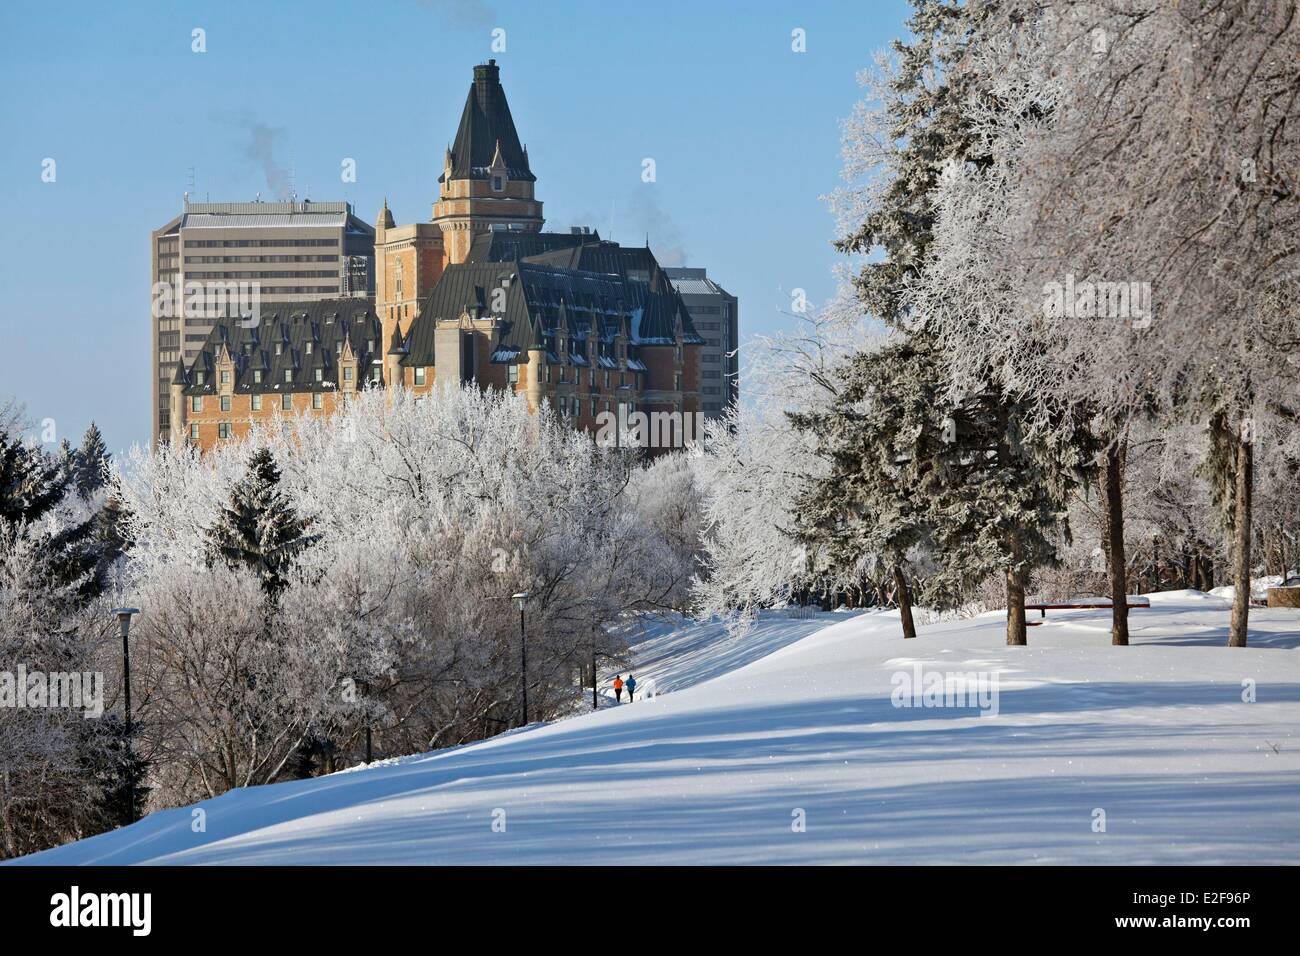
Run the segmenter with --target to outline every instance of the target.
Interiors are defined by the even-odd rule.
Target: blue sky
[[[74,442],[94,417],[114,451],[149,439],[149,233],[178,213],[193,170],[193,198],[222,201],[270,198],[291,171],[299,195],[320,201],[346,199],[371,223],[385,195],[399,223],[429,219],[444,146],[453,136],[475,64],[496,57],[519,133],[527,146],[550,229],[585,223],[622,242],[649,242],[662,259],[700,265],[740,299],[741,337],[782,328],[794,286],[821,302],[832,289],[834,221],[820,197],[840,185],[839,125],[861,94],[854,75],[902,31],[908,8],[903,0],[824,2],[509,2],[505,0],[386,0],[297,3],[123,1],[4,5],[0,15],[0,159],[6,227],[0,235],[5,301],[0,396],[12,395]],[[641,182],[642,159],[655,159],[657,183]],[[207,53],[191,52],[191,31],[205,29]],[[340,182],[343,159],[356,160],[357,182]],[[41,182],[42,160],[57,161],[57,181]],[[791,50],[793,29],[806,30],[806,53]],[[505,30],[505,51],[490,49],[495,28]]]

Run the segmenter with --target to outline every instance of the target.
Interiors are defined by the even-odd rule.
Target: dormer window
[[[497,192],[501,192],[504,191],[504,177],[500,175],[493,175],[492,180],[492,189]]]
[[[284,369],[284,381],[287,383],[292,383],[293,379],[293,369]]]
[[[262,381],[262,370],[256,368],[253,372],[253,379],[254,383],[260,384]]]
[[[230,374],[229,370],[222,370],[220,374],[220,378],[221,384],[230,384]]]
[[[312,354],[313,350],[313,342],[309,340],[305,344],[304,351],[305,349],[305,354]]]
[[[205,378],[205,373],[201,371],[195,371],[195,385],[200,386],[204,384]]]
[[[319,368],[314,369],[314,380],[317,382],[323,382],[323,369],[318,367]]]
[[[282,354],[282,343],[278,341],[275,345],[275,353],[277,356]]]

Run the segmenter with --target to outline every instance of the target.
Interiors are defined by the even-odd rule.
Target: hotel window
[[[278,341],[275,345],[275,353],[277,356],[282,354],[283,343]]]
[[[312,354],[313,350],[313,342],[308,340],[305,344],[305,354]]]
[[[674,375],[674,390],[679,391],[681,390],[681,375]]]
[[[202,396],[191,396],[191,412],[202,412]]]
[[[281,409],[287,411],[292,410],[292,394],[283,394],[281,397]]]
[[[231,424],[227,422],[219,423],[219,439],[229,439],[231,436]]]
[[[549,364],[546,366],[546,370],[545,381],[549,384],[551,381],[551,366]]]
[[[199,435],[199,425],[196,423],[190,425],[190,438],[193,440],[198,440],[200,436]]]
[[[287,383],[292,383],[293,379],[293,369],[284,369],[284,381]]]
[[[607,390],[610,386],[610,374],[607,369],[604,373],[604,386]]]
[[[254,383],[262,383],[262,370],[256,369],[253,373],[253,379]]]
[[[591,415],[593,418],[597,416],[598,412],[598,403],[596,399],[592,398],[590,402],[591,411]]]
[[[580,401],[576,396],[572,398],[571,406],[572,404],[572,416],[575,418],[579,417],[580,413]]]
[[[353,380],[353,368],[350,366],[348,366],[343,369],[343,375],[344,381],[349,382]]]
[[[220,380],[222,384],[229,384],[230,380],[230,374],[229,370],[222,370]]]
[[[493,190],[499,192],[503,191],[504,187],[504,180],[502,176],[498,175],[494,175],[492,181]]]
[[[195,385],[203,385],[205,380],[205,376],[204,372],[200,371],[195,371]]]
[[[422,386],[426,384],[426,367],[416,367],[414,370],[414,384],[418,386]]]
[[[314,371],[314,380],[317,382],[323,382],[323,368],[315,368]]]
[[[319,410],[323,409],[323,393],[317,392],[312,394],[312,409]]]
[[[231,409],[231,397],[227,395],[220,396],[220,410],[223,412],[229,412]]]
[[[373,383],[378,384],[382,382],[382,367],[377,364],[372,367],[370,379]]]
[[[262,408],[262,396],[259,394],[254,394],[250,396],[251,404],[251,411],[260,411]]]
[[[508,367],[507,371],[508,381],[511,384],[517,384],[519,380],[519,366],[512,362]]]
[[[366,343],[366,352],[374,352],[374,339],[368,339]]]

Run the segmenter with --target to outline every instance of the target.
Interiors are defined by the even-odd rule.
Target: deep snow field
[[[799,621],[773,611],[742,637],[716,624],[649,627],[636,644],[638,682],[653,681],[658,696],[514,732],[465,747],[387,761],[312,780],[241,790],[196,805],[206,812],[206,832],[193,833],[191,807],[155,813],[133,826],[19,860],[18,864],[440,864],[891,863],[1274,864],[1300,861],[1300,611],[1252,609],[1250,649],[1226,648],[1229,604],[1216,596],[1184,591],[1151,595],[1152,607],[1131,612],[1132,646],[1109,646],[1109,611],[1050,612],[1023,649],[1005,647],[1004,611],[923,628],[915,641],[903,641],[894,612],[830,613]],[[997,674],[997,716],[967,707],[894,707],[890,691],[920,663],[922,673]],[[1255,702],[1243,702],[1243,681],[1254,681]]]

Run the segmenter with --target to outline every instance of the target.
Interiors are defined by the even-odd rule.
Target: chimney
[[[482,64],[474,66],[474,81],[476,98],[481,109],[487,112],[489,100],[493,87],[499,84],[499,69],[494,58],[489,60],[487,64]]]

